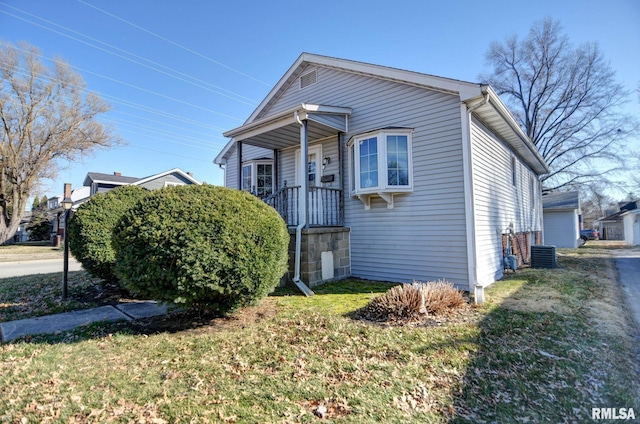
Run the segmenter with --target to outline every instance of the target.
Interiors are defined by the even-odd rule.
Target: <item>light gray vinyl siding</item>
[[[353,108],[349,121],[349,133],[342,135],[345,142],[355,135],[387,127],[413,128],[413,167],[414,193],[394,195],[394,209],[389,209],[381,198],[372,198],[370,210],[365,210],[363,202],[349,196],[347,151],[343,145],[342,157],[344,176],[341,187],[345,190],[345,225],[351,227],[351,269],[354,276],[376,280],[402,282],[446,279],[464,288],[468,287],[462,147],[462,134],[458,97],[417,87],[362,75],[318,67],[318,82],[303,89],[296,80],[271,107],[261,113],[260,119],[302,103],[321,104]],[[282,152],[279,180],[295,181],[295,148]],[[331,163],[324,171],[324,175],[336,173],[336,183],[339,177],[337,143],[333,140],[322,142],[322,155],[331,157]]]
[[[148,190],[153,190],[163,188],[167,183],[171,185],[187,185],[192,183],[190,181],[178,174],[171,173],[163,176],[146,182],[139,185]]]
[[[224,183],[225,187],[239,189],[238,184],[237,155],[237,148],[234,148],[232,153],[228,157],[225,167],[225,181]],[[273,151],[271,150],[258,147],[246,144],[242,144],[242,158],[243,162],[254,160],[267,158],[272,159],[273,157]]]
[[[325,68],[318,68],[318,82],[301,90],[295,81],[263,117],[304,102],[349,107],[353,109],[349,121],[349,133],[344,135],[344,140],[359,134],[387,127],[413,128],[413,162],[414,192],[394,196],[394,209],[389,209],[381,198],[372,198],[370,210],[366,210],[361,200],[345,195],[345,225],[351,227],[352,274],[359,277],[387,281],[401,281],[446,279],[464,287],[468,287],[464,203],[463,172],[459,99],[455,96],[389,81]],[[343,169],[348,170],[347,151],[342,149]],[[323,156],[337,157],[337,153],[329,153],[323,142]],[[288,172],[284,164],[288,160],[283,152],[282,172]],[[348,178],[343,178],[343,189],[348,192]],[[325,174],[334,172],[327,169]]]
[[[502,277],[503,273],[502,258],[503,257],[501,236],[513,223],[513,232],[541,231],[539,183],[535,174],[493,133],[474,117],[471,123],[471,134],[476,248],[477,256],[477,276],[479,285],[487,285]],[[512,157],[515,161],[515,185],[513,184],[512,165]],[[531,178],[533,178],[533,192],[531,188]]]

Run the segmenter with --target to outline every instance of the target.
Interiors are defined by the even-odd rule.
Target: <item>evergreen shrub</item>
[[[105,193],[96,194],[78,208],[70,221],[68,231],[70,251],[77,260],[82,263],[84,269],[92,275],[112,283],[117,281],[114,269],[116,255],[112,243],[113,229],[124,213],[150,192],[140,186],[122,186]]]
[[[162,302],[182,304],[186,306],[223,313],[256,303],[274,289],[287,269],[289,236],[286,225],[277,212],[256,197],[241,191],[209,185],[191,185],[168,188],[154,192],[125,213],[114,234],[117,257],[116,272],[126,288],[133,292]]]

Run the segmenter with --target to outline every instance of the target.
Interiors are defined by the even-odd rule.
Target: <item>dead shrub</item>
[[[425,283],[417,282],[395,286],[390,289],[384,294],[373,299],[362,311],[361,315],[368,319],[379,321],[410,320],[419,320],[431,315],[445,315],[452,311],[467,305],[463,292],[455,288],[452,283],[443,281]]]
[[[448,313],[450,311],[467,305],[467,304],[462,291],[455,288],[452,283],[444,281],[440,281],[436,282],[430,282],[425,284],[421,283],[425,306],[428,313],[434,315],[440,315]]]

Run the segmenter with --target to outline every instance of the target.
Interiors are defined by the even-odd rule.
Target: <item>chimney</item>
[[[70,183],[65,183],[64,186],[64,190],[63,199],[65,198],[69,198],[71,197],[72,189],[72,184]]]
[[[191,171],[187,172],[187,173],[190,177],[194,177],[194,176],[193,172],[189,172]]]
[[[118,171],[114,172],[114,176],[121,176],[122,175],[121,172],[116,172]]]

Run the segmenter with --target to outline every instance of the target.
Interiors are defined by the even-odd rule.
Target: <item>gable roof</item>
[[[110,174],[92,172],[88,172],[83,183],[84,186],[89,186],[93,183],[99,183],[115,185],[139,185],[155,179],[160,178],[173,173],[177,173],[185,179],[194,184],[200,185],[201,183],[188,173],[185,172],[178,168],[174,168],[169,170],[142,178],[125,176],[119,175],[118,173]]]
[[[137,177],[133,177],[123,176],[116,173],[112,174],[108,174],[92,172],[88,172],[82,185],[89,186],[94,182],[101,183],[119,185],[132,184],[140,179]]]
[[[580,208],[579,195],[579,191],[570,191],[566,192],[553,192],[547,193],[542,195],[543,210],[575,210]]]
[[[152,180],[163,177],[170,174],[174,173],[178,174],[189,181],[193,184],[200,185],[201,183],[197,180],[190,174],[185,172],[178,168],[175,168],[170,170],[156,174],[151,175],[147,177],[140,179],[134,182],[133,185],[140,185]]]
[[[460,100],[466,103],[470,110],[498,134],[502,138],[539,174],[549,173],[549,169],[544,160],[497,94],[490,86],[468,82],[373,64],[306,53],[302,53],[244,123],[241,127],[225,132],[225,136],[230,137],[263,120],[267,121],[266,115],[270,108],[305,70],[309,65],[328,68],[402,83],[459,96]],[[236,141],[232,138],[216,157],[213,163],[224,164],[227,156],[233,151]]]
[[[598,220],[600,222],[610,222],[621,221],[625,215],[632,213],[640,213],[640,201],[631,201],[629,202],[620,202],[620,211],[613,214],[607,216]]]

